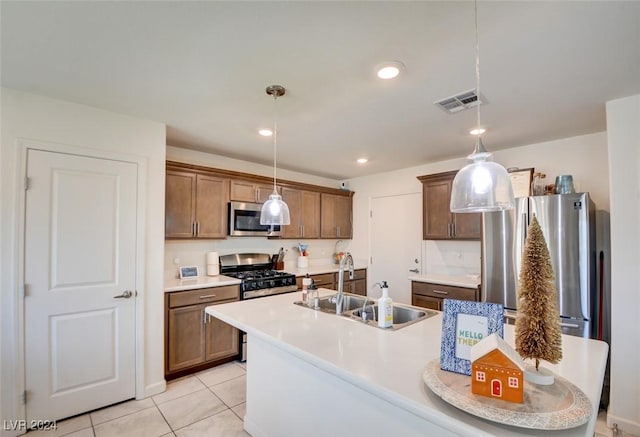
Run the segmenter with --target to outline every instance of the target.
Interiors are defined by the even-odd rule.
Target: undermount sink
[[[354,295],[347,293],[343,293],[343,312],[351,311],[362,307],[366,301],[370,303],[374,302],[373,300],[362,296]],[[310,308],[319,310],[323,312],[332,313],[336,313],[336,304],[329,300],[334,296],[327,296],[319,299],[317,308],[311,307]],[[295,304],[302,306],[307,306],[304,302],[296,301]]]
[[[391,329],[396,330],[420,321],[434,316],[439,313],[437,311],[421,308],[421,309],[393,304],[393,323],[391,327],[385,329]],[[351,312],[351,317],[364,322],[370,325],[377,326],[378,314],[378,306],[376,305],[366,307],[366,317],[363,318],[363,309],[361,308]]]
[[[361,296],[347,293],[343,293],[343,316],[366,323],[367,325],[377,327],[377,323],[378,307],[375,300]],[[393,325],[389,328],[385,328],[391,330],[397,330],[417,322],[438,315],[437,311],[421,308],[410,307],[398,304],[393,304]],[[308,307],[322,312],[335,314],[336,310],[336,305],[330,299],[334,296],[328,296],[318,299],[318,307]],[[303,302],[297,301],[294,304],[306,307],[308,306]],[[366,317],[363,317],[363,306],[367,301],[366,310]]]

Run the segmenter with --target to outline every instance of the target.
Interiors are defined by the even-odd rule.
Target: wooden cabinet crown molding
[[[273,178],[259,175],[255,175],[236,171],[207,167],[191,164],[172,161],[166,161],[166,170],[186,171],[203,174],[210,175],[232,179],[242,179],[260,184],[269,184],[273,185]],[[352,197],[356,192],[350,191],[293,181],[278,179],[276,184],[280,187],[292,188],[310,191],[333,194],[339,196]]]
[[[427,175],[417,176],[418,181],[419,180],[423,183],[427,181],[432,181],[440,179],[445,180],[449,179],[453,179],[458,172],[460,170],[453,170],[451,171],[450,171],[438,173]]]

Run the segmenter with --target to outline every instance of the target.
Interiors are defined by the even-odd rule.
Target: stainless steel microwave
[[[245,202],[229,202],[228,211],[228,236],[266,236],[268,237],[281,235],[281,225],[260,225],[260,217],[262,204]]]

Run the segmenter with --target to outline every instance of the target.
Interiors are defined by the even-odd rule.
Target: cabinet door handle
[[[195,236],[195,222],[192,222],[191,231],[192,236],[196,237]]]
[[[337,226],[336,229],[337,229],[336,234],[339,238],[341,234],[340,232],[341,228],[340,230],[340,226]]]
[[[434,288],[433,292],[435,293],[444,295],[448,295],[448,292],[439,290],[435,290]]]
[[[204,308],[202,308],[202,323],[205,324],[206,324],[206,314]]]
[[[304,227],[301,223],[299,226],[299,229],[300,227],[299,232],[301,237],[304,237]]]
[[[198,222],[200,221],[196,222],[196,236],[199,236],[200,230],[200,222]]]
[[[208,294],[210,295],[205,295],[199,296],[199,299],[212,298],[216,297],[216,295],[214,294]]]
[[[456,231],[455,222],[453,222],[452,225],[452,236],[455,236],[456,235]]]

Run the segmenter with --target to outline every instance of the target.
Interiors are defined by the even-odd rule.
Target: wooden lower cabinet
[[[435,298],[427,296],[423,296],[414,294],[412,296],[412,305],[415,306],[431,309],[435,310],[442,311],[442,305],[443,299],[439,298]]]
[[[206,315],[209,319],[206,324],[205,337],[205,361],[213,361],[237,355],[239,351],[239,331],[230,325],[212,316]]]
[[[366,280],[367,274],[367,269],[358,269],[354,271],[354,279],[349,279],[348,271],[344,271],[343,288],[344,292],[366,296],[367,294],[367,284]],[[335,280],[337,285],[338,281],[339,273],[335,273]]]
[[[218,319],[207,314],[204,310],[207,306],[239,300],[239,286],[230,286],[165,293],[165,378],[170,379],[201,370],[235,358],[239,351],[239,333],[237,329]]]
[[[167,323],[169,326],[167,342],[167,358],[166,369],[167,373],[173,372],[200,364],[204,361],[204,335],[205,327],[203,322],[205,305],[193,305],[185,307],[170,309],[168,312],[168,318]]]
[[[366,279],[355,279],[357,280],[344,281],[344,292],[366,296],[367,294]]]
[[[348,276],[348,271],[344,272],[343,292],[362,295],[367,295],[367,283],[366,279],[367,275],[367,269],[358,269],[354,271],[354,279],[350,280]],[[309,275],[313,280],[316,287],[337,290],[339,273],[327,273],[323,274]],[[298,288],[301,289],[303,277],[297,277],[296,279]]]
[[[336,288],[336,284],[334,278],[334,273],[328,273],[324,274],[320,274],[310,275],[310,277],[314,283],[317,288],[325,288],[334,290]],[[302,288],[302,281],[303,277],[301,276],[296,278],[296,282],[299,290]]]
[[[442,303],[445,298],[462,300],[479,301],[480,294],[478,288],[472,288],[458,287],[432,283],[415,281],[412,281],[412,305],[437,310],[442,312]]]

